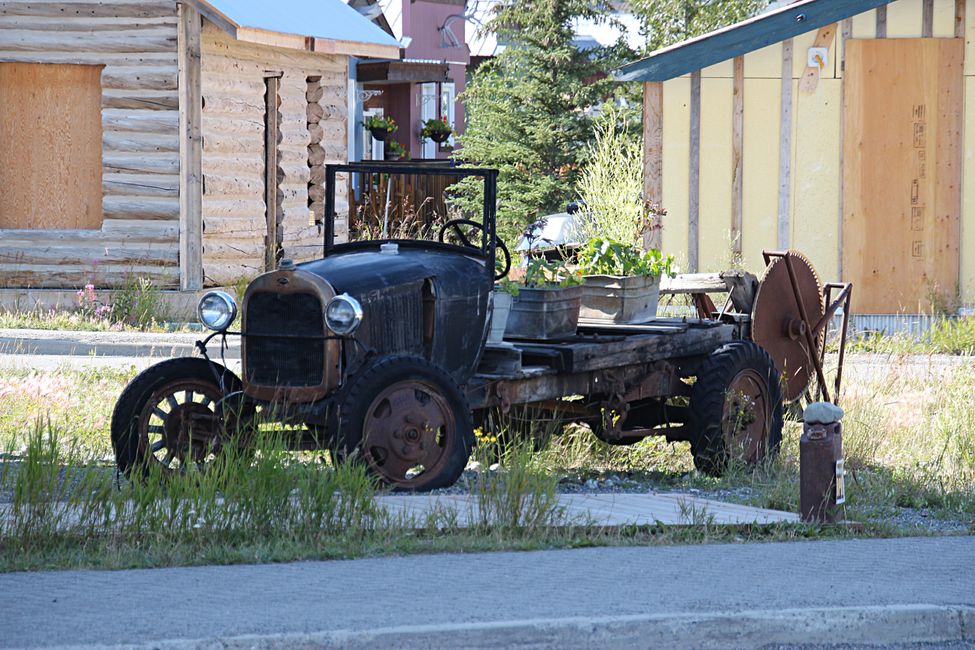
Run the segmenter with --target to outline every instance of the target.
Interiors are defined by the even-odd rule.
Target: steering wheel
[[[449,229],[460,241],[463,246],[474,249],[478,249],[481,247],[471,241],[460,226],[467,226],[483,232],[483,224],[467,219],[453,219],[446,222],[439,231],[438,240],[441,243],[445,243],[445,236]],[[511,266],[511,256],[505,244],[500,239],[496,239],[496,249],[501,251],[504,264],[503,270],[496,274],[494,278],[496,280],[504,278],[510,270]]]

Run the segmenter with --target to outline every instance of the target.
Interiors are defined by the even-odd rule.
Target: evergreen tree
[[[643,25],[642,31],[647,40],[645,53],[737,23],[755,14],[769,4],[769,0],[630,0],[630,9],[641,21]]]
[[[581,50],[573,44],[575,19],[607,20],[611,8],[600,0],[501,0],[488,27],[506,47],[497,57],[481,65],[473,74],[464,96],[468,119],[458,155],[465,162],[499,168],[499,234],[513,244],[524,227],[542,215],[561,210],[573,196],[580,166],[592,136],[590,107],[596,106],[619,89],[606,74],[623,61],[627,53],[622,46]]]

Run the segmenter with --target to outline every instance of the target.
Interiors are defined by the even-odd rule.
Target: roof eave
[[[397,60],[401,58],[400,46],[357,41],[315,38],[241,26],[204,0],[183,0],[196,7],[205,18],[225,31],[238,41],[297,50],[327,54]]]
[[[646,58],[624,66],[614,73],[616,81],[666,81],[748,53],[887,4],[892,0],[802,0],[795,3],[702,36],[658,50]]]

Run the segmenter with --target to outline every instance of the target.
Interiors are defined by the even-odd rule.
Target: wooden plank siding
[[[667,116],[663,132],[664,206],[669,212],[663,239],[665,252],[676,254],[684,269],[714,270],[726,267],[734,248],[738,203],[738,185],[741,181],[741,253],[745,270],[761,273],[764,265],[760,255],[762,248],[793,247],[806,252],[825,281],[843,277],[843,248],[864,245],[843,228],[844,194],[856,181],[844,167],[844,148],[856,147],[863,134],[844,132],[844,63],[847,43],[860,39],[965,38],[964,97],[961,133],[956,139],[961,152],[960,302],[975,305],[975,174],[971,172],[975,154],[975,0],[897,0],[805,31],[790,39],[745,52],[743,82],[732,55],[716,63],[712,52],[705,67],[665,81]],[[828,47],[828,64],[800,92],[800,82],[808,71],[808,49],[817,44]],[[663,75],[663,66],[679,65],[671,55],[641,69],[651,80]],[[693,137],[696,112],[694,87],[696,76],[701,79],[700,134]],[[744,134],[738,134],[736,88],[743,88]],[[740,51],[735,46],[721,51],[727,55]],[[693,150],[699,141],[699,159]]]
[[[319,226],[310,222],[308,192],[312,169],[308,166],[309,144],[319,141],[324,148],[326,163],[347,162],[347,56],[304,52],[235,41],[218,27],[205,22],[202,39],[203,139],[203,254],[204,282],[209,285],[230,284],[242,277],[253,277],[265,268],[265,238],[267,234],[265,191],[265,78],[278,75],[278,109],[280,120],[277,181],[281,231],[279,235],[284,256],[299,261],[315,258],[321,254],[322,236]],[[312,136],[308,120],[308,78],[320,76],[323,92],[319,101],[323,116]],[[345,183],[338,183],[341,190],[337,199],[337,213],[347,209]],[[344,236],[346,225],[340,222],[336,230]]]
[[[76,287],[92,281],[101,287],[122,287],[134,274],[152,278],[162,289],[179,287],[178,245],[179,241],[179,155],[177,73],[177,3],[172,0],[149,0],[141,2],[110,0],[99,2],[58,2],[8,1],[0,4],[0,62],[104,65],[101,75],[102,97],[102,225],[100,230],[49,230],[21,229],[0,231],[0,287]]]

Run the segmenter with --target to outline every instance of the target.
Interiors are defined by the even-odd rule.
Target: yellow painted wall
[[[730,267],[731,245],[730,239],[732,206],[732,91],[733,83],[731,79],[707,78],[702,80],[701,105],[700,225],[699,234],[699,271],[718,271]]]
[[[744,99],[743,204],[743,225],[742,248],[744,266],[749,269],[761,269],[763,265],[762,250],[777,248],[779,175],[779,129],[781,113],[781,79],[746,79]]]
[[[663,205],[668,211],[662,232],[662,245],[664,251],[675,256],[681,270],[687,270],[688,230],[688,206],[689,132],[690,114],[689,110],[690,82],[688,76],[665,82],[664,86],[663,133]]]
[[[793,134],[792,195],[792,246],[804,252],[810,259],[824,281],[839,279],[840,179],[841,150],[840,137],[842,80],[821,79],[814,93],[802,93],[795,87],[795,126]]]
[[[798,78],[804,73],[807,51],[816,36],[815,30],[794,39],[791,219],[791,245],[809,254],[824,281],[838,279],[840,261],[842,78],[839,33],[830,52],[830,63],[813,95],[798,91]],[[746,269],[759,273],[762,269],[761,249],[777,246],[781,45],[776,44],[745,55],[745,130],[743,190],[743,252]],[[731,148],[732,66],[731,60],[703,69],[700,189],[700,271],[719,270],[729,265],[732,188]],[[689,128],[689,77],[685,77],[665,83],[664,136],[664,204],[670,212],[663,238],[665,249],[686,263],[687,231]],[[964,152],[961,281],[962,300],[975,304],[975,0],[967,0],[965,148]],[[922,36],[922,0],[898,0],[888,6],[888,38]],[[954,34],[954,0],[935,0],[934,36],[947,38]],[[874,38],[876,34],[876,11],[869,11],[852,18],[853,38]]]
[[[922,19],[923,9],[921,0],[899,0],[887,5],[887,38],[911,38],[922,37]]]

